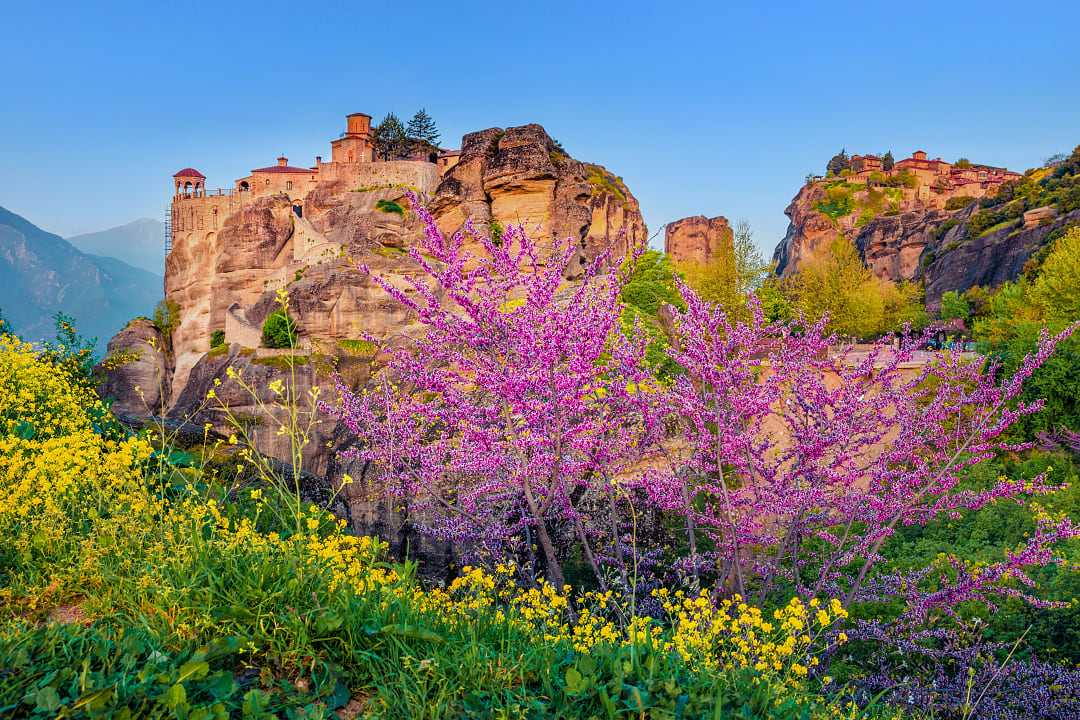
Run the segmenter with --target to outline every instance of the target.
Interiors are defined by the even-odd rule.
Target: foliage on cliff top
[[[973,215],[968,224],[970,235],[986,234],[992,230],[1007,226],[1007,222],[1021,217],[1026,211],[1045,206],[1055,206],[1060,213],[1067,213],[1080,209],[1080,145],[1068,156],[1051,166],[1030,172],[1018,179],[1004,184],[995,195],[988,196],[980,201],[981,209]]]
[[[593,187],[593,194],[604,193],[615,196],[625,208],[628,201],[629,191],[621,178],[611,173],[599,165],[587,164],[589,174],[586,181]]]

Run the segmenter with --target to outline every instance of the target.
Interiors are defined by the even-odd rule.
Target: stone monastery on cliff
[[[363,113],[353,113],[346,116],[346,130],[341,136],[331,141],[331,161],[323,162],[322,156],[316,156],[312,167],[290,166],[287,157],[278,157],[276,164],[252,170],[249,175],[236,180],[233,188],[207,192],[205,176],[195,168],[186,167],[173,175],[174,193],[166,229],[166,254],[175,243],[188,239],[192,233],[216,231],[227,216],[239,210],[253,198],[284,193],[293,201],[295,213],[302,217],[302,199],[321,182],[345,180],[360,186],[408,185],[413,187],[423,185],[418,179],[423,176],[444,174],[457,163],[461,153],[456,150],[444,150],[406,160],[383,161],[377,158],[371,132],[371,116]]]
[[[871,175],[878,174],[889,176],[905,173],[914,176],[918,184],[917,188],[920,199],[924,199],[931,189],[955,196],[966,196],[980,197],[994,191],[1003,183],[1020,178],[1020,174],[1004,168],[976,164],[958,165],[947,162],[940,158],[928,159],[926,151],[916,150],[911,157],[896,161],[892,169],[885,172],[882,158],[875,155],[852,155],[850,179],[867,181],[871,179]]]

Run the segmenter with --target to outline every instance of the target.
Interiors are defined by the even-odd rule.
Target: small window
[[[287,181],[286,184],[286,190],[292,190],[293,186],[293,185],[292,181]]]

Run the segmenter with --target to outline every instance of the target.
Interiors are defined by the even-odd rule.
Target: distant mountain
[[[163,294],[163,277],[110,257],[101,257],[81,252],[63,238],[40,229],[22,217],[0,207],[0,312],[26,341],[53,337],[53,316],[58,310],[74,317],[80,334],[98,338],[100,352],[109,338],[135,316],[151,314]]]
[[[147,218],[142,218],[127,224],[97,232],[68,237],[68,241],[81,251],[90,254],[117,258],[130,265],[160,275],[164,270],[164,227],[162,222]]]

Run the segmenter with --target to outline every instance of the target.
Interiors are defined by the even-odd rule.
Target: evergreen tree
[[[846,153],[846,149],[842,149],[840,152],[832,157],[827,164],[826,173],[828,175],[838,176],[841,171],[850,167],[850,159]]]
[[[388,113],[379,124],[373,129],[373,140],[377,156],[383,160],[391,160],[403,157],[408,152],[408,140],[405,127],[399,118],[393,113]]]
[[[890,150],[883,155],[882,160],[883,171],[889,171],[893,169],[895,163],[893,155]]]
[[[437,147],[439,142],[440,136],[434,121],[426,112],[422,107],[414,115],[408,123],[406,132],[409,139],[423,141]]]

